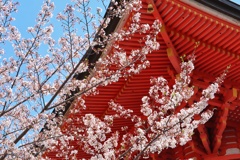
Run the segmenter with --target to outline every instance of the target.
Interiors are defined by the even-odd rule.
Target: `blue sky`
[[[34,25],[36,16],[41,7],[42,3],[42,0],[20,0],[20,4],[18,14],[15,15],[16,19],[16,20],[14,23],[19,29],[22,33],[23,37],[24,36],[27,29],[27,27],[32,26]],[[52,0],[55,4],[54,18],[56,15],[56,14],[62,11],[67,3],[71,3],[71,0]],[[59,24],[53,17],[52,22],[56,28],[55,29],[54,35],[56,35],[62,32],[61,28],[57,26],[60,26],[60,22]],[[90,0],[91,2],[95,2],[91,4],[93,8],[100,6],[99,0]],[[232,1],[240,5],[240,0],[230,0]]]
[[[27,28],[30,27],[34,26],[36,23],[36,19],[37,15],[39,12],[43,3],[43,0],[19,0],[20,5],[18,8],[18,12],[12,16],[16,19],[12,24],[16,26],[19,30],[22,38],[30,38],[33,36],[27,32]],[[59,37],[63,35],[63,30],[61,26],[61,22],[55,19],[58,13],[63,11],[66,5],[67,4],[71,3],[72,5],[71,0],[51,0],[53,1],[55,5],[55,9],[53,15],[53,17],[50,22],[54,27],[53,37],[57,42]],[[9,42],[7,42],[3,44],[0,44],[0,48],[4,48],[5,52],[5,54],[4,55],[0,55],[0,61],[4,58],[8,58],[12,57],[16,59],[17,59],[14,53],[13,48]],[[103,8],[98,0],[90,0],[91,4],[90,5],[93,9],[94,12],[96,10],[93,8],[99,7]],[[44,55],[48,54],[47,50],[48,50],[47,46],[43,44],[42,44],[39,50],[39,54]],[[102,14],[106,13],[103,9]],[[78,28],[78,31],[79,29],[81,34],[81,28]]]
[[[13,16],[16,18],[16,19],[13,24],[17,26],[21,33],[22,33],[23,37],[30,35],[25,33],[28,27],[33,26],[34,26],[36,17],[43,3],[43,1],[41,0],[29,0],[31,1],[25,0],[18,0],[20,1],[20,5],[18,9],[18,13]],[[54,26],[54,31],[53,35],[55,36],[58,34],[62,33],[62,28],[59,26],[61,25],[60,22],[55,19],[57,14],[58,13],[62,11],[66,5],[67,4],[71,3],[71,0],[52,0],[53,3],[54,1],[55,7],[54,14],[52,19],[51,22]],[[92,8],[101,7],[101,2],[100,4],[99,0],[90,0]],[[105,12],[104,10],[103,13]]]
[[[35,20],[40,10],[43,3],[43,1],[41,0],[19,0],[20,5],[18,8],[18,13],[12,15],[16,19],[13,23],[19,30],[21,33],[22,38],[28,38],[32,36],[27,32],[27,28],[35,25],[36,21]],[[58,13],[63,11],[66,5],[66,4],[71,3],[71,0],[52,0],[55,4],[55,9],[53,14],[53,18],[52,18],[50,23],[52,23],[54,27],[54,31],[53,36],[56,40],[61,36],[62,36],[63,30],[61,27],[61,22],[57,21],[56,17]],[[12,47],[10,43],[6,43],[4,44],[0,44],[0,47],[5,49],[5,53],[6,54],[0,56],[0,61],[2,56],[3,59],[4,58],[15,57]],[[103,8],[98,0],[90,0],[91,4],[90,5],[93,9],[95,12],[94,8],[99,7]],[[46,49],[44,46],[38,51],[40,51],[42,55],[47,54]],[[46,97],[46,100],[49,100],[49,97]],[[102,13],[104,14],[105,12],[103,9]],[[34,111],[32,114],[36,114]],[[20,141],[19,144],[20,146]]]
[[[39,12],[43,3],[43,0],[19,0],[20,5],[18,8],[18,12],[12,15],[16,19],[12,24],[16,26],[19,30],[22,38],[31,38],[32,36],[27,32],[27,28],[30,27],[34,26],[36,22],[35,20],[36,20],[37,15]],[[53,17],[50,22],[51,25],[52,23],[54,27],[53,38],[57,41],[59,37],[63,35],[63,30],[61,26],[61,22],[55,19],[58,13],[63,11],[67,3],[68,4],[72,4],[71,0],[51,0],[55,5],[54,14],[53,12]],[[0,44],[0,47],[5,49],[5,55],[0,56],[0,60],[2,58],[8,58],[12,56],[14,56],[13,50],[11,44],[7,42],[8,43],[2,44]],[[103,8],[101,1],[102,0],[90,0],[90,5],[94,12],[95,11],[97,6],[98,7]],[[102,14],[104,15],[105,11],[103,9]],[[111,0],[105,0],[105,2],[109,2]],[[43,54],[46,54],[46,51],[40,50],[44,52]],[[77,29],[80,30],[80,28]]]
[[[230,0],[232,1],[240,5],[240,0]]]
[[[20,5],[18,8],[18,13],[13,16],[16,18],[16,19],[13,24],[15,24],[18,28],[24,37],[26,31],[28,27],[33,26],[34,26],[36,17],[43,3],[41,0],[33,0],[29,1],[25,0],[20,0]],[[55,17],[57,13],[62,11],[67,3],[71,1],[69,0],[56,0],[54,1],[55,5],[55,9],[54,16]],[[58,22],[54,21],[53,22],[54,24],[58,24]]]

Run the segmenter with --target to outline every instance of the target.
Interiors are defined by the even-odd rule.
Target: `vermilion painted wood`
[[[141,23],[152,23],[155,18],[159,19],[163,25],[163,29],[157,40],[161,45],[160,50],[154,52],[147,56],[151,64],[151,66],[137,75],[132,76],[128,80],[122,79],[118,82],[105,87],[99,87],[99,94],[95,96],[90,96],[85,98],[88,109],[82,111],[82,115],[88,113],[94,113],[100,118],[107,114],[112,114],[113,112],[109,110],[108,103],[111,99],[127,108],[134,110],[135,113],[141,116],[140,110],[141,100],[142,96],[148,95],[149,83],[150,77],[155,77],[162,76],[169,80],[170,84],[172,84],[173,79],[179,71],[179,62],[180,56],[189,55],[194,51],[195,44],[199,41],[199,45],[196,49],[196,60],[195,65],[196,67],[192,76],[193,80],[191,84],[197,87],[196,92],[192,99],[187,104],[183,104],[177,109],[178,111],[183,107],[189,105],[200,98],[202,89],[206,88],[229,65],[232,64],[227,77],[224,83],[220,88],[220,92],[216,95],[216,99],[210,101],[208,108],[217,108],[213,118],[207,123],[201,126],[196,130],[192,141],[184,146],[179,146],[174,149],[169,149],[165,150],[159,155],[155,154],[151,155],[152,159],[185,159],[195,157],[198,159],[235,159],[240,158],[240,154],[229,155],[225,155],[228,148],[240,148],[240,106],[240,71],[240,27],[189,5],[180,0],[143,0],[143,7],[140,11],[142,15]],[[123,42],[119,42],[119,45],[124,48],[128,52],[133,49],[144,45],[137,40],[143,35],[136,34],[130,40]],[[124,126],[129,126],[129,133],[134,131],[133,125],[129,120],[123,119],[119,119],[114,122],[113,132]],[[80,151],[76,158],[88,158],[90,156],[81,151],[81,147],[75,142],[71,143]],[[53,158],[57,157],[55,152],[50,152],[45,154]],[[71,116],[73,119],[81,116],[81,114],[72,115],[69,113],[66,117]],[[148,12],[149,3],[154,7],[153,12]],[[130,16],[123,26],[126,27],[130,24]],[[65,123],[62,128],[67,128],[69,124]],[[73,126],[78,124],[73,121]],[[167,53],[167,49],[172,52]]]

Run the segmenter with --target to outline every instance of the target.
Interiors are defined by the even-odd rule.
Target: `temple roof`
[[[233,18],[238,20],[239,22],[240,18],[240,5],[229,0],[216,0],[212,1],[206,0],[196,0],[197,2],[202,4],[208,7],[216,10],[220,12]]]
[[[154,155],[151,159],[183,159],[190,158],[205,159],[224,156],[228,155],[229,159],[240,158],[240,152],[230,150],[240,148],[240,129],[239,125],[240,121],[240,55],[240,35],[239,14],[236,14],[239,9],[239,5],[224,0],[214,1],[199,0],[195,3],[200,3],[205,6],[217,9],[217,11],[210,11],[184,0],[142,0],[143,5],[140,11],[142,15],[141,20],[142,24],[146,23],[151,24],[157,18],[162,24],[161,32],[157,39],[161,46],[159,50],[152,53],[147,56],[151,66],[144,70],[139,74],[131,76],[127,79],[122,78],[117,82],[105,87],[98,87],[99,91],[99,95],[85,97],[87,109],[80,114],[74,114],[68,113],[64,116],[69,117],[74,119],[86,113],[92,113],[100,118],[107,114],[114,113],[109,108],[108,103],[111,99],[127,108],[134,110],[135,113],[141,115],[140,110],[141,98],[148,94],[150,84],[149,81],[151,77],[156,77],[163,76],[172,84],[176,76],[180,71],[180,57],[186,55],[192,54],[197,43],[198,46],[195,51],[196,58],[195,67],[192,77],[192,83],[195,87],[196,91],[189,104],[199,99],[202,90],[214,81],[216,77],[222,73],[226,67],[232,65],[226,79],[221,87],[219,92],[214,100],[209,101],[209,108],[217,108],[212,119],[207,123],[198,127],[193,136],[193,140],[184,146],[178,146],[177,148],[166,150],[159,155]],[[141,47],[145,45],[138,41],[140,34],[135,34],[133,38],[118,44],[128,52],[133,48]],[[123,119],[114,121],[113,131],[118,130],[123,126],[129,126],[129,132],[131,132],[132,124],[129,120]],[[118,22],[112,22],[113,26],[121,26],[120,28],[128,27],[132,14],[129,14]],[[75,142],[72,143],[79,151],[78,158],[88,158],[90,157],[81,151],[81,147]],[[226,14],[234,19],[230,20],[225,17],[221,17],[218,13]],[[50,157],[55,157],[56,153],[52,152],[47,154]],[[69,124],[65,123],[62,127],[63,130],[67,128]],[[186,103],[178,108],[185,107]],[[78,125],[73,122],[72,126]],[[229,6],[234,8],[229,10]]]

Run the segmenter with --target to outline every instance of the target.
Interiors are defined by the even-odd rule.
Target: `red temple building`
[[[196,92],[189,103],[191,103],[198,100],[201,94],[201,90],[205,88],[230,65],[231,65],[228,75],[215,99],[209,101],[209,108],[216,108],[214,115],[206,124],[200,126],[196,129],[191,141],[183,146],[179,146],[173,149],[164,150],[161,154],[152,155],[151,159],[173,160],[178,159],[180,160],[192,158],[197,160],[206,159],[212,160],[217,159],[221,160],[236,159],[240,159],[240,58],[240,6],[230,1],[224,0],[198,0],[194,1],[184,0],[142,0],[142,7],[140,11],[142,15],[141,19],[141,23],[152,23],[156,18],[163,24],[157,40],[161,45],[159,50],[152,53],[147,56],[151,66],[144,70],[139,74],[131,76],[127,80],[123,79],[105,87],[99,87],[99,94],[94,96],[89,96],[85,98],[88,108],[82,113],[92,113],[101,118],[106,114],[111,114],[108,103],[111,99],[127,108],[134,110],[135,114],[140,114],[141,97],[147,95],[150,86],[149,81],[151,77],[157,77],[162,76],[167,79],[170,83],[174,80],[176,75],[180,72],[180,57],[184,55],[190,55],[194,50],[197,42],[198,46],[195,52],[196,58],[195,65],[195,69],[192,76],[192,83],[195,87]],[[123,28],[128,26],[132,15],[132,13],[118,20],[111,22],[109,32]],[[141,35],[135,34],[131,40],[120,42],[121,47],[128,51],[133,48],[143,45],[137,40]],[[121,127],[127,125],[131,126],[131,122],[125,119],[115,120],[113,130]],[[84,158],[88,159],[90,156],[81,151],[81,147],[76,144],[74,145],[79,151],[77,158]],[[70,117],[74,119],[82,115],[72,115],[66,112],[65,116]],[[51,158],[56,159],[56,153],[52,152],[46,154]],[[63,123],[62,129],[67,126]]]

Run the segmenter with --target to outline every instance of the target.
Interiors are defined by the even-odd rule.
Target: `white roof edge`
[[[193,7],[204,11],[207,13],[212,15],[218,18],[228,22],[234,24],[238,26],[240,26],[240,21],[229,16],[220,12],[209,7],[195,1],[191,0],[179,0],[181,1],[187,4],[188,4]]]

